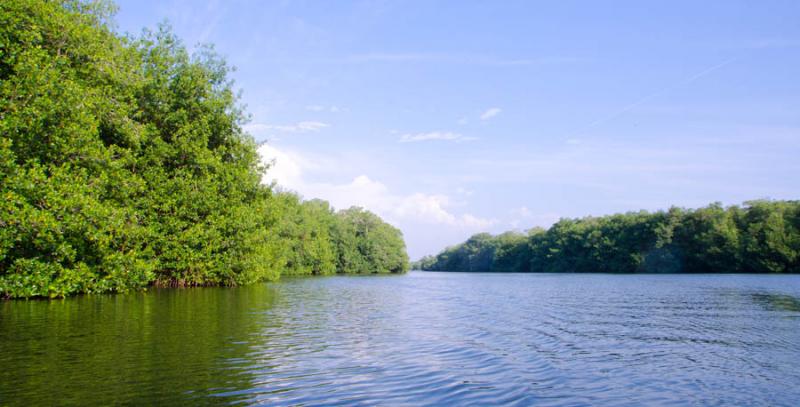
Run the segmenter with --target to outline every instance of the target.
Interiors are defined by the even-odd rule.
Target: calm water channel
[[[207,404],[474,405],[500,404],[533,405],[796,405],[800,399],[800,276],[712,275],[616,275],[411,273],[404,276],[306,278],[232,289],[216,288],[154,291],[112,296],[90,296],[52,301],[0,301],[0,405],[108,404]]]

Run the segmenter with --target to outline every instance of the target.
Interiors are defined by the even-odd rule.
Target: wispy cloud
[[[800,46],[800,39],[796,38],[764,38],[762,39],[748,41],[742,44],[742,48],[755,49],[762,49],[785,48],[791,48]]]
[[[411,134],[405,134],[400,137],[399,142],[404,143],[415,142],[432,141],[437,140],[459,142],[475,140],[478,138],[474,137],[470,137],[464,136],[459,133],[434,131],[430,132]]]
[[[252,134],[257,135],[272,131],[292,133],[315,132],[331,126],[329,124],[316,121],[302,121],[297,123],[291,124],[279,125],[260,123],[246,124],[248,125],[243,126],[244,130]]]
[[[393,53],[378,52],[374,53],[368,53],[351,55],[341,59],[330,61],[331,62],[356,63],[408,62],[431,62],[455,64],[495,66],[528,66],[577,62],[584,60],[581,58],[554,56],[527,58],[511,58],[492,55],[476,54],[421,53],[414,52],[402,53]]]
[[[456,192],[460,195],[466,196],[468,197],[473,195],[475,191],[462,187],[458,187],[456,190]]]
[[[502,112],[502,109],[501,109],[497,107],[493,107],[491,108],[490,108],[480,115],[480,119],[485,121],[490,119],[496,116]]]
[[[330,106],[320,105],[307,105],[309,106],[305,106],[306,110],[317,112],[326,112],[337,113],[342,111],[343,110],[339,107],[334,105]]]

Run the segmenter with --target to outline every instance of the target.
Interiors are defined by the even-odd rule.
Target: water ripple
[[[0,303],[0,405],[61,404],[189,404],[306,405],[555,405],[559,406],[618,405],[795,405],[800,393],[800,276],[705,276],[555,275],[412,273],[404,277],[368,277],[300,278],[273,284],[233,289],[164,290],[143,294],[85,297],[55,302],[35,301]]]

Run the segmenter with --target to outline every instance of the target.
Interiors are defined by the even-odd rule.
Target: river
[[[58,300],[0,301],[0,405],[109,404],[147,404],[388,405],[703,405],[794,406],[800,398],[800,276],[724,275],[492,274],[413,272],[398,276],[347,276],[286,279],[280,282],[233,288],[162,289],[119,295],[95,295]]]

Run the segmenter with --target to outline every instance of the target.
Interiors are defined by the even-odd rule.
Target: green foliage
[[[446,249],[436,256],[428,256],[415,263],[413,267],[425,270],[455,271],[572,272],[611,272],[620,273],[657,272],[788,273],[800,272],[800,201],[751,201],[743,207],[733,206],[726,208],[717,203],[695,210],[675,208],[657,213],[638,212],[580,219],[562,219],[547,230],[531,230],[527,237],[512,233],[498,235],[478,234],[459,245]]]
[[[337,221],[333,224],[332,233],[336,242],[337,264],[340,271],[348,273],[402,273],[408,270],[409,262],[401,232],[396,228],[384,222],[376,215],[357,207],[337,212]]]
[[[132,40],[114,33],[107,23],[115,7],[104,1],[7,0],[0,3],[0,196],[0,295],[7,297],[62,296],[72,294],[139,289],[148,286],[236,285],[276,279],[282,274],[330,274],[336,272],[404,272],[405,247],[398,232],[373,215],[354,210],[361,215],[336,214],[322,201],[303,202],[291,194],[276,193],[260,183],[263,173],[253,139],[241,130],[246,118],[238,103],[229,74],[231,69],[208,47],[191,56],[165,25]],[[359,235],[362,222],[371,223],[369,236]]]

